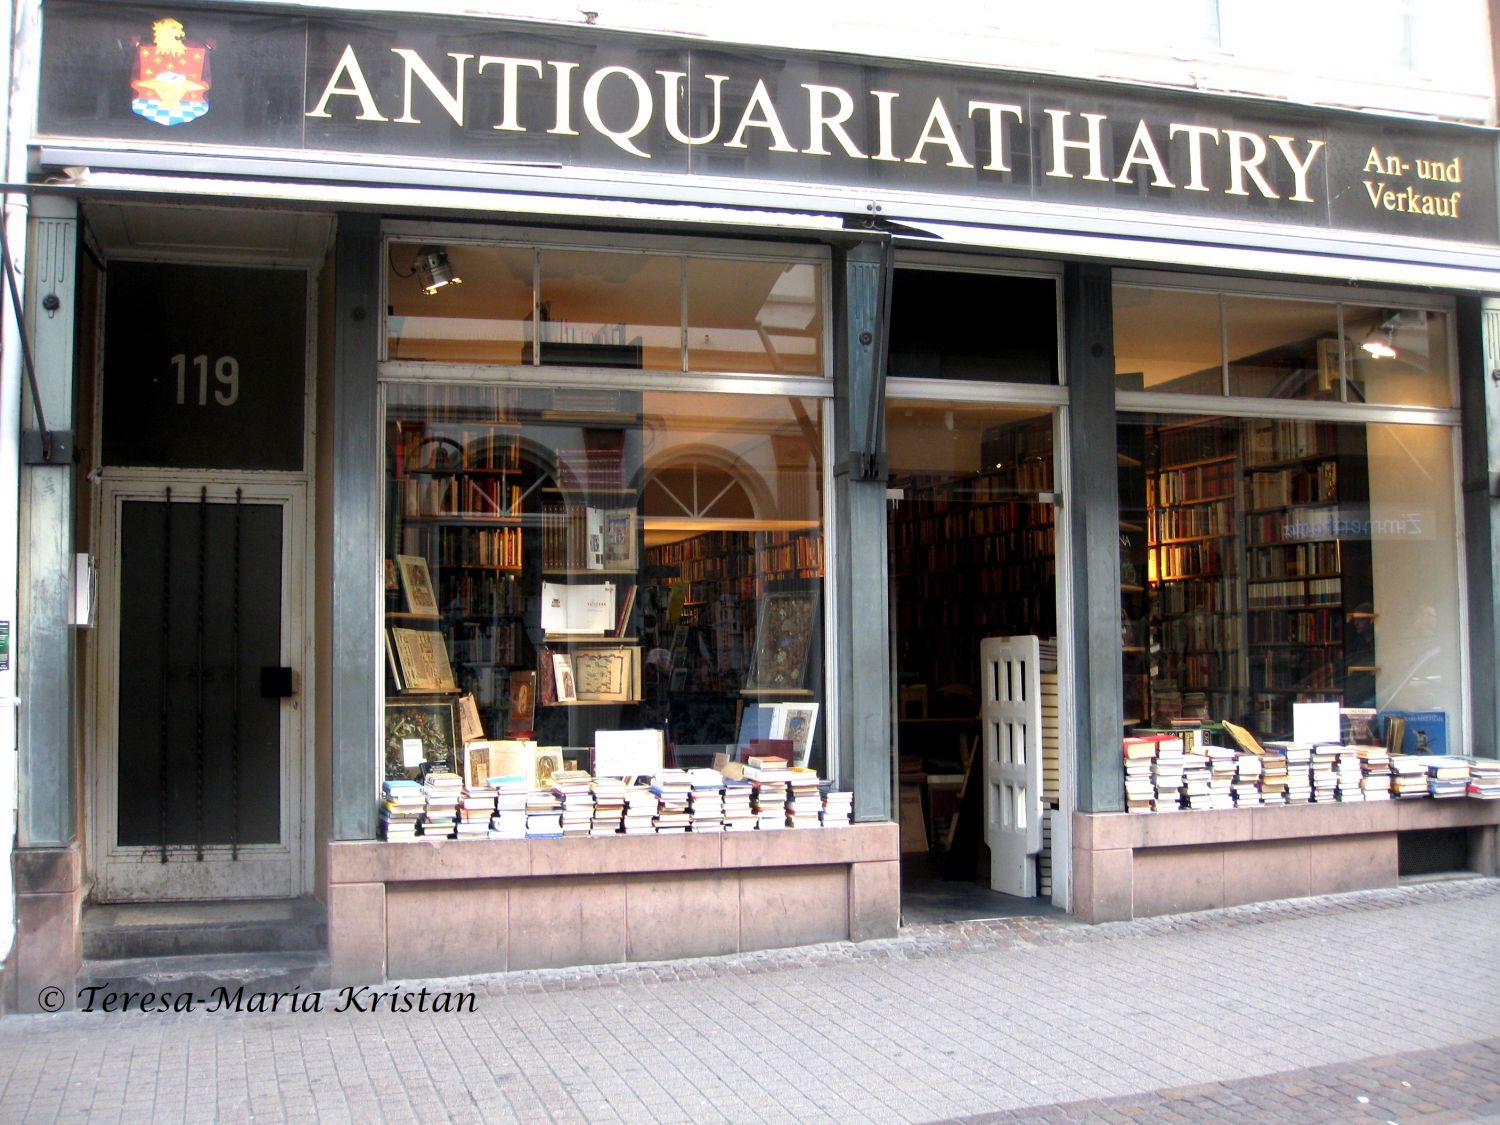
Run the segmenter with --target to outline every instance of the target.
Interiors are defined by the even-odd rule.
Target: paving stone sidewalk
[[[897,939],[675,962],[393,984],[355,997],[360,1007],[384,997],[379,1011],[354,1011],[336,990],[317,996],[320,1011],[287,1011],[311,997],[284,998],[277,1011],[77,1012],[0,1019],[0,1121],[149,1121],[892,1122],[1039,1120],[1443,1121],[1484,1119],[1500,1100],[1500,880],[1477,878],[1090,927],[1059,917],[908,927]],[[427,999],[473,1006],[462,1012],[422,1010]]]

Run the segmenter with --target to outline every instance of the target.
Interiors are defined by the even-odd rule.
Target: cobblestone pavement
[[[1433,1122],[1500,1118],[1500,880],[1477,878],[1090,927],[1059,917],[910,927],[894,940],[654,964],[534,972],[384,986],[380,1011],[354,1011],[338,991],[317,994],[318,1012],[304,994],[257,1015],[201,1005],[190,1012],[84,1011],[0,1019],[0,1121],[334,1121],[709,1122],[1152,1121],[1167,1120]],[[389,998],[419,1004],[425,987],[428,1006],[471,1002],[473,1011],[389,1011]],[[355,993],[353,1002],[366,1007],[377,994]]]

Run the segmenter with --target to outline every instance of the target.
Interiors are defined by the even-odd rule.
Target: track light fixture
[[[454,271],[445,248],[438,246],[424,246],[419,249],[413,267],[419,276],[424,294],[431,296],[444,286],[462,284],[462,279]]]

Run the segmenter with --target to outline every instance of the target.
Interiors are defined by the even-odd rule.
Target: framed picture
[[[415,616],[439,618],[440,612],[426,559],[422,556],[406,555],[397,555],[396,559],[405,596],[407,611]]]
[[[756,634],[746,686],[747,691],[799,692],[803,690],[817,613],[817,593],[813,590],[769,594],[760,603]]]
[[[426,692],[457,691],[457,686],[442,635],[434,630],[393,627],[390,631],[401,669],[401,678],[406,690]]]
[[[590,646],[579,648],[572,653],[575,691],[579,701],[629,702],[637,699],[635,670],[638,659],[638,649],[633,646]]]
[[[603,564],[606,569],[621,569],[634,570],[638,568],[637,540],[637,512],[633,509],[608,509],[603,511]]]
[[[509,681],[510,703],[507,718],[506,727],[507,733],[513,734],[532,731],[534,724],[536,698],[536,673],[532,671],[517,671],[510,674]]]
[[[784,702],[776,705],[775,717],[772,723],[769,738],[790,741],[792,748],[791,765],[806,767],[810,758],[819,707],[817,702]]]
[[[553,652],[551,660],[553,665],[556,701],[560,703],[577,701],[576,681],[570,654]]]
[[[402,700],[387,700],[385,707],[385,779],[416,779],[433,770],[457,771],[454,708],[450,700]]]
[[[485,735],[480,715],[474,695],[465,693],[458,699],[458,710],[461,741],[465,744],[484,739]]]
[[[566,768],[563,750],[561,746],[535,746],[533,752],[534,756],[533,787],[537,789],[548,789],[552,787],[555,774]]]

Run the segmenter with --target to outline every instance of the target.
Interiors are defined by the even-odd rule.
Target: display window
[[[1411,407],[1450,402],[1446,311],[1403,306],[1224,297],[1223,364],[1231,387],[1262,397],[1321,397],[1331,404],[1273,417],[1122,409],[1118,420],[1122,663],[1126,732],[1140,737],[1195,731],[1205,746],[1226,747],[1225,778],[1235,776],[1235,748],[1269,748],[1280,774],[1276,785],[1245,782],[1244,801],[1288,802],[1282,754],[1325,754],[1327,790],[1295,785],[1296,801],[1387,799],[1387,756],[1465,754],[1462,644],[1461,567],[1455,474],[1457,430],[1450,413],[1405,411],[1396,422],[1365,411],[1353,418],[1350,404],[1371,395]],[[1117,319],[1118,364],[1147,389],[1193,386],[1199,375],[1174,370],[1195,344],[1176,341],[1194,322],[1158,324],[1155,346],[1138,310],[1173,305],[1126,288],[1123,316]],[[1379,355],[1359,347],[1362,334],[1384,330],[1394,315],[1399,342]],[[1187,807],[1228,807],[1245,802],[1225,788],[1219,805],[1206,782]],[[1145,767],[1132,795],[1127,761],[1127,797],[1135,811],[1148,811]],[[1350,761],[1343,782],[1333,780],[1341,747]],[[1419,780],[1408,792],[1428,795],[1425,769]],[[1175,782],[1164,807],[1179,808]]]
[[[842,826],[851,821],[851,803],[827,778],[828,717],[824,692],[826,399],[816,395],[644,389],[640,372],[696,362],[728,365],[736,375],[775,365],[820,372],[823,357],[821,264],[751,259],[732,277],[717,258],[700,263],[681,255],[542,249],[531,257],[535,317],[521,315],[530,300],[507,265],[526,268],[527,256],[505,247],[473,247],[474,259],[449,251],[450,268],[486,260],[492,268],[470,275],[497,286],[496,299],[469,305],[494,315],[449,317],[447,301],[433,300],[438,324],[416,330],[396,296],[388,319],[387,348],[432,362],[449,344],[486,361],[462,381],[392,378],[385,383],[384,660],[383,838],[511,838]],[[610,377],[528,382],[516,374],[536,362],[608,370]],[[391,290],[399,292],[407,249],[393,243]],[[752,291],[759,313],[743,314]]]

